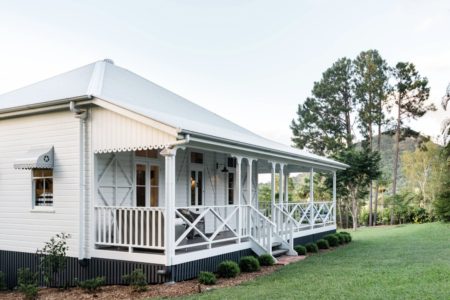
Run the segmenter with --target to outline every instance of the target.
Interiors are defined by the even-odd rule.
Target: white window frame
[[[30,174],[31,180],[31,197],[32,201],[31,206],[31,212],[45,212],[54,213],[55,211],[54,207],[55,203],[54,191],[55,187],[54,178],[55,178],[53,169],[47,169],[52,172],[52,176],[36,177],[34,175],[34,170],[36,169],[32,169]],[[45,206],[43,205],[36,205],[36,179],[49,179],[47,178],[51,178],[53,182],[52,201],[52,205]]]

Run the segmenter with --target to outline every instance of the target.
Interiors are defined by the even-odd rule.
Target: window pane
[[[158,186],[159,184],[159,167],[157,166],[151,166],[151,172],[150,176],[151,176],[150,180],[151,182],[151,186]]]
[[[201,153],[195,152],[191,152],[191,163],[203,164],[203,154]]]
[[[191,174],[191,205],[195,205],[195,197],[196,183],[195,179],[196,175],[196,172],[194,171],[192,171]]]
[[[45,200],[44,193],[45,193],[44,188],[44,179],[40,178],[42,179],[36,179],[34,180],[35,196],[35,205],[38,206],[42,206],[45,204]]]
[[[137,164],[136,167],[136,184],[141,186],[145,186],[146,178],[146,166],[141,164]]]
[[[137,187],[136,188],[136,205],[139,207],[144,207],[145,205],[145,186],[139,186]]]
[[[202,176],[202,172],[200,171],[199,170],[198,175],[197,189],[198,197],[198,205],[203,205],[202,200],[202,183],[203,179]]]
[[[158,157],[158,153],[157,150],[153,149],[149,150],[141,150],[135,151],[135,155],[139,157],[156,158]]]
[[[230,157],[227,159],[227,163],[228,167],[235,168],[236,166],[236,158]]]
[[[230,189],[234,188],[234,173],[228,173],[228,188]]]
[[[43,169],[42,171],[43,177],[53,177],[53,170],[49,169]]]
[[[157,150],[153,149],[151,150],[147,150],[147,157],[150,158],[156,158],[158,157],[158,153]]]
[[[157,187],[152,187],[151,190],[151,196],[150,203],[152,207],[157,207],[158,205],[158,198],[159,188]]]
[[[228,204],[232,205],[233,203],[234,205],[234,173],[229,173],[228,176]]]

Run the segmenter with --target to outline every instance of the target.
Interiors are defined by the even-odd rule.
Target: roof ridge
[[[99,95],[101,94],[103,88],[104,74],[105,76],[106,67],[106,63],[110,63],[109,62],[105,60],[101,60],[96,62],[93,70],[87,90],[87,94],[88,96]]]

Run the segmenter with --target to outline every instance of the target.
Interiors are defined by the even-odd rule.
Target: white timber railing
[[[214,244],[237,241],[244,237],[237,229],[240,219],[240,210],[238,205],[224,205],[222,206],[199,206],[177,207],[175,211],[176,216],[175,229],[175,250],[186,249],[204,246],[207,248],[212,248]]]
[[[260,211],[267,217],[272,219],[276,223],[277,227],[283,226],[285,220],[286,222],[286,216],[280,215],[281,210],[289,216],[295,225],[294,231],[298,231],[310,229],[322,226],[332,225],[335,224],[334,203],[332,202],[320,201],[322,202],[294,202],[278,204],[273,205],[269,202],[259,202]]]
[[[165,219],[164,208],[144,207],[119,207],[97,206],[94,208],[96,220],[95,244],[98,246],[113,246],[139,248],[161,250],[165,250],[164,231],[164,221]]]

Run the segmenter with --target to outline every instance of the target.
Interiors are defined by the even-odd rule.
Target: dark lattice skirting
[[[329,230],[331,231],[327,231],[310,235],[302,237],[296,238],[294,238],[294,245],[304,245],[307,243],[311,242],[315,242],[320,239],[329,234],[335,233],[337,231],[335,230]]]
[[[82,280],[93,278],[97,276],[105,276],[108,284],[122,284],[122,275],[131,273],[134,269],[141,268],[147,276],[148,282],[155,283],[163,283],[166,279],[162,276],[157,274],[157,271],[165,268],[164,265],[144,263],[117,260],[94,258],[80,262],[77,258],[69,257],[67,260],[67,267],[59,276],[58,281],[62,283],[66,282],[69,287],[75,285],[75,278]],[[7,251],[0,250],[0,270],[5,274],[7,286],[13,289],[17,284],[17,270],[24,267],[29,268],[33,271],[38,271],[39,258],[36,254],[30,253]],[[43,283],[42,278],[40,278],[41,285]]]

